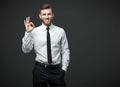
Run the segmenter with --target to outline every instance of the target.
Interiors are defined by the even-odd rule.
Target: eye
[[[44,17],[46,14],[43,14]]]
[[[50,13],[48,13],[48,15],[53,15]]]

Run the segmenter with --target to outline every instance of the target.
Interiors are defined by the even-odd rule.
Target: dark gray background
[[[68,87],[120,87],[120,5],[119,1],[115,0],[111,1],[112,0],[103,0],[105,1],[99,0],[22,0],[4,0],[0,4],[0,87],[32,87],[32,70],[33,68],[35,55],[33,51],[28,54],[24,54],[21,49],[21,44],[22,44],[21,40],[24,35],[24,30],[25,32],[23,21],[26,16],[31,16],[31,22],[32,20],[37,27],[42,23],[38,16],[38,10],[41,4],[46,2],[50,2],[54,8],[55,16],[53,23],[65,29],[68,39],[71,52],[71,56],[70,60],[71,60],[65,79]]]

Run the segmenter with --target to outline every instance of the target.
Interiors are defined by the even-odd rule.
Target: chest
[[[47,43],[47,31],[39,31],[35,33],[33,37],[33,40],[35,44],[39,44],[43,45]],[[56,45],[54,44],[59,45],[60,44],[62,36],[60,32],[58,31],[49,31],[50,35],[51,44]]]

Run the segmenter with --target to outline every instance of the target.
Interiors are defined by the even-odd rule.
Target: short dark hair
[[[48,9],[52,9],[52,8],[51,4],[47,3],[44,4],[40,7],[39,12],[41,12],[41,10]]]

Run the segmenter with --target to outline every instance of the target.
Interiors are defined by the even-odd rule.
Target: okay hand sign
[[[26,20],[24,20],[24,24],[26,29],[26,32],[30,32],[34,29],[35,25],[32,23],[34,22],[30,22],[30,17],[26,17]]]

